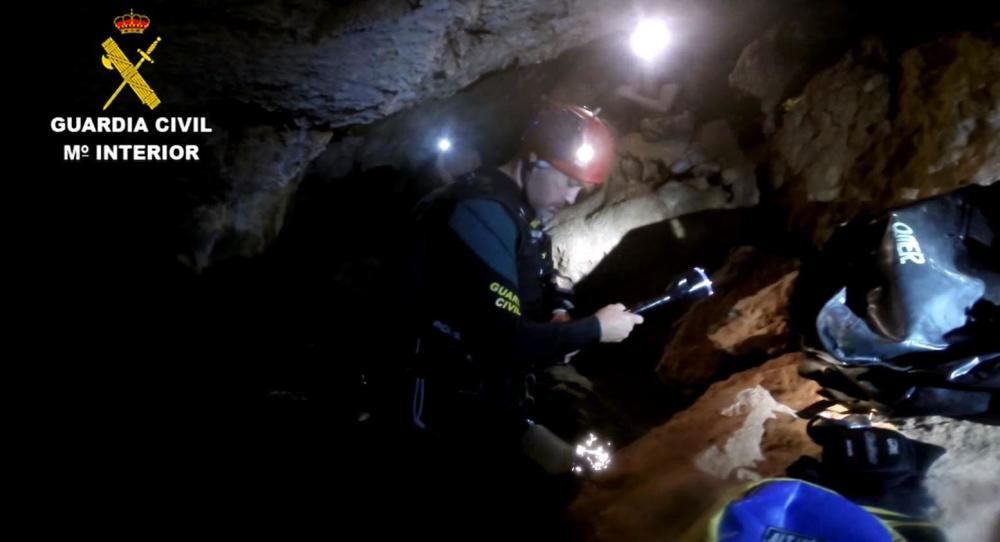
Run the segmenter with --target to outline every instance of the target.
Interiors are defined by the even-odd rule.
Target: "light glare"
[[[643,19],[637,26],[633,32],[630,40],[632,48],[636,55],[645,60],[651,60],[659,55],[666,47],[669,37],[666,25],[662,20],[654,19]]]

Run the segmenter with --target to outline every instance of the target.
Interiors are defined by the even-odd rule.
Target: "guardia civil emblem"
[[[155,109],[161,102],[160,98],[142,76],[139,71],[145,62],[154,63],[151,56],[161,40],[158,36],[145,51],[138,48],[139,59],[134,65],[111,36],[101,44],[106,53],[101,58],[102,65],[109,70],[116,71],[122,78],[121,82],[101,109],[106,111],[126,85],[130,87],[139,100],[151,110]],[[114,20],[114,26],[123,35],[142,35],[150,24],[149,16],[135,14],[131,9],[128,14],[117,16]]]

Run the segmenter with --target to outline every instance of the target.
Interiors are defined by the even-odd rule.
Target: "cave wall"
[[[881,37],[870,36],[853,45],[830,66],[822,67],[798,89],[793,82],[809,62],[815,68],[818,55],[793,57],[792,67],[766,87],[757,78],[760,59],[775,60],[777,52],[764,53],[776,29],[770,29],[763,39],[746,46],[729,77],[736,96],[748,92],[766,111],[761,123],[748,127],[744,117],[735,114],[723,119],[706,119],[706,111],[689,111],[679,99],[664,115],[647,111],[638,122],[619,123],[618,164],[602,192],[563,212],[553,232],[555,252],[560,268],[576,281],[590,272],[631,229],[711,209],[729,209],[759,205],[789,215],[785,228],[805,242],[820,246],[836,225],[860,215],[874,213],[921,198],[931,197],[971,183],[989,184],[1000,179],[997,82],[1000,48],[995,37],[969,32],[949,34],[899,50],[892,50]]]
[[[783,102],[780,127],[771,141],[771,186],[785,192],[787,205],[792,209],[792,224],[812,233],[820,243],[836,224],[865,212],[871,213],[914,200],[934,196],[970,183],[987,184],[1000,180],[1000,48],[996,39],[962,32],[933,40],[894,55],[877,39],[866,40],[831,67],[809,80],[803,93]]]
[[[207,157],[198,171],[162,170],[163,200],[181,203],[164,214],[174,217],[177,234],[167,246],[186,267],[200,272],[218,262],[261,255],[282,230],[299,184],[309,171],[330,181],[378,166],[451,176],[477,164],[502,161],[525,118],[545,100],[569,100],[601,108],[620,138],[620,158],[608,192],[585,209],[568,210],[560,252],[568,275],[582,278],[628,229],[701,210],[757,205],[757,185],[780,193],[779,205],[803,205],[796,227],[813,214],[813,203],[829,203],[831,224],[863,207],[873,208],[951,188],[969,180],[986,183],[996,176],[996,66],[995,14],[982,4],[960,3],[944,13],[915,9],[908,25],[898,25],[897,5],[862,6],[848,1],[822,4],[790,0],[723,1],[662,1],[624,6],[602,0],[546,2],[369,0],[332,4],[302,0],[250,2],[191,2],[180,8],[162,0],[145,5],[163,42],[147,74],[167,99],[163,112],[206,115],[217,134],[205,142]],[[106,97],[103,79],[94,79],[93,57],[71,55],[41,79],[52,114],[87,111]],[[640,15],[667,15],[672,35],[668,52],[656,66],[641,66],[627,49],[627,33]],[[109,32],[108,12],[88,6],[68,6],[64,17],[74,20],[50,46],[57,51],[99,43]],[[663,111],[648,111],[624,96],[626,86],[647,84]],[[434,139],[450,131],[461,147],[435,167]],[[574,237],[593,234],[601,246],[578,257]],[[142,114],[142,109],[124,103],[117,114]],[[73,93],[58,92],[64,80],[79,82]],[[847,198],[868,203],[843,206],[830,200]]]
[[[147,74],[166,98],[163,115],[205,115],[215,132],[202,139],[204,161],[193,165],[114,164],[115,168],[56,163],[50,177],[66,179],[65,204],[40,216],[65,215],[45,246],[82,273],[81,292],[94,275],[114,283],[124,276],[139,284],[162,284],[163,297],[187,310],[205,301],[186,291],[191,275],[218,272],[207,285],[241,284],[228,290],[233,319],[253,318],[238,296],[281,298],[285,285],[324,288],[324,272],[344,279],[341,291],[352,291],[351,276],[368,277],[374,253],[363,248],[369,240],[389,237],[406,202],[453,174],[506,159],[529,113],[547,100],[570,100],[598,108],[618,136],[618,159],[606,187],[563,212],[553,232],[559,266],[574,280],[590,280],[583,307],[612,298],[633,301],[662,287],[663,278],[684,264],[720,263],[730,244],[758,242],[777,233],[806,239],[814,247],[839,220],[973,182],[990,182],[998,173],[998,17],[980,3],[959,4],[945,13],[918,9],[909,25],[898,25],[898,6],[786,0],[675,2],[622,6],[607,2],[360,2],[260,1],[254,2],[193,2],[183,10],[157,1],[148,7],[164,40]],[[47,116],[90,111],[108,97],[95,53],[69,57],[38,84]],[[641,67],[627,48],[627,32],[639,13],[667,13],[675,35],[662,63],[653,70]],[[106,11],[71,5],[65,15],[74,20],[51,45],[62,51],[100,42],[109,33]],[[432,148],[441,131],[453,137],[456,151],[445,157]],[[323,252],[330,262],[306,269],[315,259],[287,257],[295,253]],[[146,114],[138,105],[126,101],[116,115]],[[630,97],[637,88],[653,99],[655,107]],[[281,274],[260,273],[254,266],[283,265]],[[81,82],[73,93],[61,92],[66,79]],[[636,279],[636,261],[653,264]],[[174,290],[186,290],[182,302],[169,299]],[[359,300],[377,286],[356,288]]]

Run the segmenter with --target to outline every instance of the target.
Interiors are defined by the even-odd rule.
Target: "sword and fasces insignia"
[[[162,39],[158,37],[149,47],[146,51],[138,50],[142,57],[137,64],[133,65],[125,55],[113,38],[108,38],[102,45],[108,55],[102,57],[102,62],[107,69],[116,69],[122,77],[123,81],[105,104],[103,110],[108,108],[126,84],[134,91],[142,103],[148,106],[151,110],[156,108],[161,102],[155,92],[138,72],[138,68],[146,61],[153,63],[150,55]]]
[[[103,66],[109,70],[117,70],[123,79],[121,83],[104,105],[103,110],[107,109],[127,84],[132,89],[143,104],[153,110],[161,103],[160,99],[138,71],[144,62],[154,63],[151,55],[162,39],[158,36],[145,52],[139,48],[138,52],[142,57],[134,66],[112,37],[103,42],[102,46],[106,53],[101,58]],[[143,15],[137,15],[131,12],[130,14],[117,17],[114,22],[116,28],[124,34],[141,34],[149,25],[149,18]]]

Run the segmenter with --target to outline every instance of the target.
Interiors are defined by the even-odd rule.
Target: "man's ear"
[[[529,152],[528,156],[527,157],[528,162],[532,163],[532,164],[538,161],[538,156],[537,154],[533,152]]]

